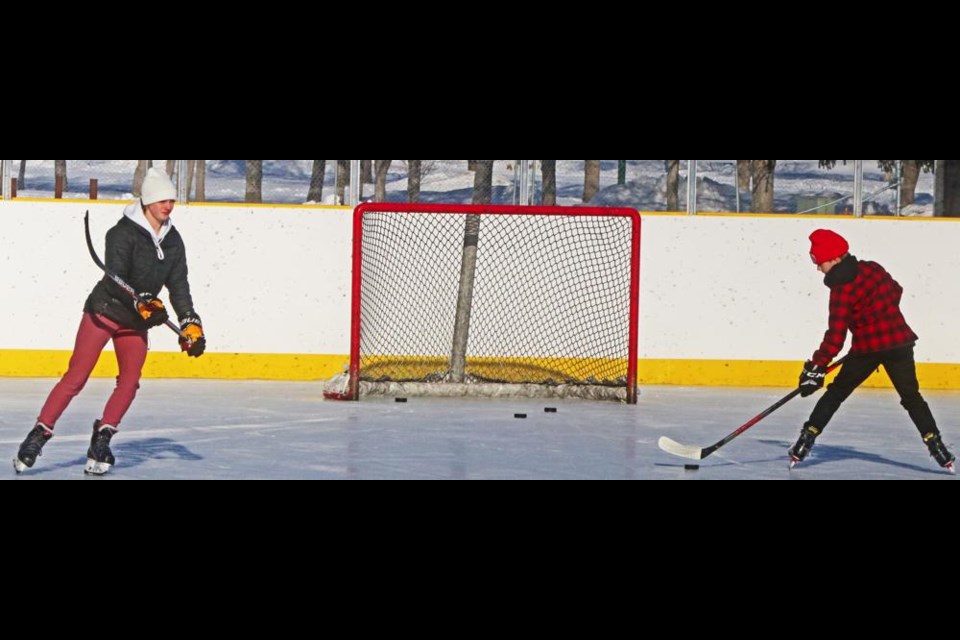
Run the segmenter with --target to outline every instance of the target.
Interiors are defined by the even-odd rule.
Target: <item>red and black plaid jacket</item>
[[[819,348],[813,355],[812,362],[825,367],[837,356],[843,347],[848,329],[853,334],[851,355],[878,352],[914,344],[918,337],[907,324],[899,308],[903,289],[880,264],[868,261],[858,261],[854,256],[848,256],[825,276],[824,282],[831,289],[829,305],[829,327]]]

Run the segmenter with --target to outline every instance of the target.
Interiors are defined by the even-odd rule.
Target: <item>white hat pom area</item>
[[[141,199],[144,206],[166,200],[176,200],[177,196],[177,190],[166,173],[156,168],[151,167],[147,171],[141,189]]]

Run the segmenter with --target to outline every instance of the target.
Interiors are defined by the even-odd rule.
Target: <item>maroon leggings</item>
[[[52,429],[73,398],[83,389],[106,343],[112,338],[119,368],[116,386],[107,403],[101,419],[103,423],[117,427],[134,400],[147,354],[147,332],[125,328],[101,315],[85,313],[78,330],[75,346],[67,371],[50,393],[37,420]]]

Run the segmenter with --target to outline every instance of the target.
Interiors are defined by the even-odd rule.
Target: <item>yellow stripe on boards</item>
[[[240,354],[208,353],[199,358],[191,358],[182,353],[150,352],[144,371],[144,378],[163,378],[256,379],[301,381],[326,380],[344,371],[349,359],[346,355],[285,354]],[[675,359],[645,359],[639,361],[638,380],[639,385],[731,386],[777,387],[787,389],[796,384],[802,367],[802,361],[679,360]],[[60,377],[66,371],[71,352],[54,350],[0,350],[0,377]],[[960,364],[917,363],[917,369],[921,390],[960,390]],[[116,362],[112,351],[104,351],[93,373],[93,377],[115,377],[117,373]],[[865,387],[892,388],[882,369],[867,380]]]
[[[150,352],[142,375],[146,378],[191,378],[284,380],[297,381],[326,380],[343,371],[349,360],[347,355],[267,354],[238,354],[208,353],[198,358],[189,357],[182,353]],[[0,377],[60,377],[66,371],[71,353],[67,351],[0,350]],[[104,351],[101,355],[92,377],[115,377],[117,373],[116,360],[112,351]]]
[[[696,386],[772,386],[786,388],[796,385],[803,365],[802,361],[758,361],[648,359],[639,361],[638,384],[654,384]],[[917,363],[917,370],[921,389],[960,390],[960,364]],[[893,388],[882,367],[880,371],[872,375],[862,386],[870,388]],[[834,373],[827,377],[828,383],[834,378]]]

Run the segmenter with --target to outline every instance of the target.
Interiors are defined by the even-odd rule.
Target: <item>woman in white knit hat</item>
[[[135,289],[146,304],[131,301],[131,296],[106,275],[99,281],[88,297],[67,372],[51,391],[33,427],[19,448],[13,467],[19,473],[33,466],[43,447],[51,439],[57,421],[74,397],[83,389],[106,343],[112,340],[119,368],[116,386],[105,406],[101,417],[94,421],[85,472],[98,475],[106,473],[115,461],[109,445],[136,394],[147,353],[147,330],[167,322],[168,312],[156,294],[165,286],[180,323],[182,351],[197,358],[204,353],[205,341],[201,321],[194,308],[187,276],[187,264],[183,241],[170,220],[177,196],[176,190],[166,173],[151,167],[145,177],[139,199],[126,207],[120,221],[106,233],[106,267]]]

